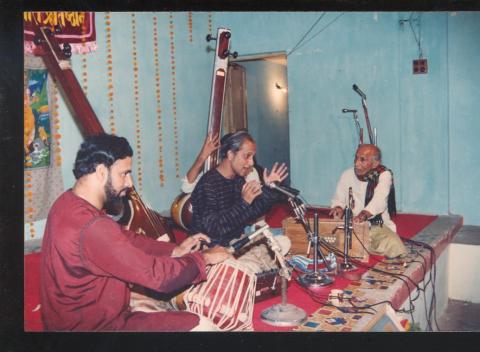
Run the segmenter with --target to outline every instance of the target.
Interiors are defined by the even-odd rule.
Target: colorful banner
[[[51,157],[50,147],[51,143],[50,118],[47,83],[48,73],[47,69],[30,69],[26,71],[27,86],[24,95],[24,165],[25,169],[31,169],[49,166]]]
[[[46,27],[50,27],[53,31],[57,25],[60,27],[60,33],[54,34],[59,43],[69,43],[72,48],[72,53],[85,53],[94,51],[97,48],[96,43],[95,18],[93,12],[79,12],[53,11],[51,12],[24,12],[24,49],[26,53],[32,53],[36,45],[33,43],[34,33],[33,27],[36,21],[39,25]]]
[[[25,55],[24,60],[24,222],[29,224],[30,234],[25,230],[25,236],[31,238],[35,237],[34,221],[45,219],[51,206],[55,200],[64,190],[61,166],[61,134],[60,117],[58,113],[58,105],[59,93],[55,83],[47,71],[42,58],[29,55]]]

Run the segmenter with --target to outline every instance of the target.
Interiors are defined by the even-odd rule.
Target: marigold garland
[[[136,25],[136,20],[135,13],[131,13],[132,39],[132,54],[133,64],[134,84],[135,126],[135,138],[136,142],[137,178],[137,182],[140,193],[142,189],[142,168],[141,145],[141,125],[140,121],[139,96],[138,64],[137,55]]]
[[[154,53],[155,75],[155,88],[156,104],[157,124],[158,130],[159,152],[159,161],[158,159],[159,173],[160,185],[162,188],[165,184],[164,161],[163,136],[162,112],[161,107],[160,73],[159,56],[158,29],[158,25],[157,16],[153,16],[153,41]]]
[[[54,152],[55,158],[54,162],[56,167],[61,167],[62,163],[61,150],[60,144],[62,135],[59,132],[60,128],[59,109],[59,93],[55,82],[52,86],[53,105],[54,109],[51,112],[52,120],[53,118],[54,129],[56,132],[52,136],[52,145]]]
[[[34,210],[33,205],[32,176],[32,172],[28,170],[25,170],[24,175],[24,196],[27,202],[26,213],[26,219],[25,219],[28,224],[29,228],[30,238],[35,238],[35,231],[33,219]]]
[[[210,11],[208,14],[208,29],[207,33],[212,33],[212,27],[213,29],[212,22],[213,22],[212,19],[212,14]]]
[[[26,200],[27,204],[25,218],[26,223],[28,218],[28,221],[30,233],[30,237],[33,238],[35,235],[35,231],[33,225],[33,208],[32,204],[33,198],[32,172],[30,170],[24,169],[24,197]],[[25,92],[28,84],[28,80],[25,70],[24,72],[24,88]],[[29,104],[25,97],[24,104]]]
[[[86,25],[85,22],[82,26],[82,40],[81,38],[82,44],[81,43],[82,48],[81,52],[82,60],[82,89],[85,95],[87,95],[88,91],[88,77],[87,62],[87,58],[86,53],[87,55],[86,43],[86,39],[83,35],[86,31]]]
[[[107,79],[108,82],[107,87],[107,96],[109,108],[109,122],[110,130],[112,134],[116,134],[116,130],[114,108],[114,97],[113,74],[113,63],[112,54],[111,31],[111,21],[110,12],[106,12],[104,17],[105,19],[106,50]]]
[[[170,47],[171,69],[172,102],[173,125],[174,133],[173,132],[174,140],[175,167],[176,174],[176,178],[180,178],[179,152],[178,149],[178,132],[177,119],[176,96],[176,70],[175,55],[174,32],[174,28],[173,15],[171,12],[169,15],[169,25]]]
[[[189,38],[189,42],[192,43],[193,41],[193,16],[191,11],[189,11],[188,14],[188,24]]]

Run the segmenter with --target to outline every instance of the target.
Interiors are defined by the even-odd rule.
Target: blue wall
[[[449,117],[446,135],[449,142],[449,166],[448,170],[449,194],[449,211],[464,215],[465,223],[480,225],[480,192],[478,188],[480,177],[480,147],[479,143],[480,129],[480,72],[479,68],[480,48],[479,36],[480,32],[480,13],[459,13],[448,18],[448,73],[447,80],[449,102],[448,111]]]
[[[479,100],[480,12],[428,12],[421,15],[421,42],[424,56],[428,61],[428,75],[412,75],[412,60],[418,58],[417,45],[408,23],[400,25],[399,20],[408,18],[410,13],[382,12],[362,12],[326,13],[309,36],[318,35],[288,56],[288,67],[291,182],[311,204],[328,205],[339,173],[352,164],[356,141],[354,119],[341,113],[342,108],[358,108],[361,125],[365,127],[360,97],[350,88],[355,83],[366,93],[368,110],[372,126],[377,128],[378,142],[383,151],[384,163],[394,171],[397,191],[397,207],[403,212],[444,214],[451,213],[463,215],[465,224],[480,225],[480,192],[476,191],[477,181],[480,177],[480,158],[477,137],[480,133]],[[167,210],[179,190],[180,179],[176,177],[170,44],[170,13],[135,13],[138,64],[141,158],[135,158],[134,177],[140,165],[143,174],[140,194],[154,209]],[[208,51],[205,36],[208,31],[209,12],[193,12],[192,23],[193,42],[189,41],[188,16],[186,12],[174,12],[172,16],[175,45],[176,98],[180,176],[185,173],[198,152],[206,132],[214,52]],[[232,48],[241,55],[283,51],[289,52],[322,13],[316,12],[220,12],[211,14],[213,30],[221,26],[232,29]],[[136,150],[131,13],[110,13],[112,48],[115,122],[118,134],[127,137]],[[105,13],[96,13],[96,22],[98,50],[86,56],[87,96],[104,126],[108,129],[109,118]],[[64,184],[69,187],[75,182],[71,171],[76,151],[82,139],[65,105],[61,102],[60,109]],[[163,127],[161,133],[157,126],[153,45],[153,16],[158,18],[160,94]],[[165,169],[165,185],[161,187],[159,177],[159,138],[161,136]],[[85,69],[81,56],[74,55],[73,66],[79,81]],[[36,224],[38,236],[43,232],[44,220]]]
[[[288,56],[289,101],[292,185],[300,189],[310,203],[328,205],[339,173],[352,164],[356,141],[354,119],[342,117],[341,108],[358,108],[361,125],[365,127],[360,97],[350,88],[354,82],[366,93],[368,110],[372,126],[377,128],[378,142],[383,151],[384,163],[394,170],[397,193],[397,207],[404,212],[445,214],[450,213],[463,215],[466,224],[479,224],[480,197],[474,184],[480,172],[476,141],[480,131],[480,120],[474,117],[479,108],[478,94],[479,70],[475,68],[479,58],[480,12],[459,13],[431,12],[421,14],[421,44],[424,58],[428,59],[428,75],[412,75],[412,60],[418,58],[418,47],[408,22],[400,26],[400,20],[410,18],[410,13],[363,12],[359,13],[346,13],[334,21],[340,13],[327,13],[311,33],[314,38]],[[222,22],[228,24],[235,36],[236,49],[240,54],[285,50],[289,52],[320,15],[320,13],[268,13],[242,14],[222,13]],[[419,28],[413,22],[417,37]]]
[[[248,128],[250,133],[257,142],[257,162],[262,166],[270,170],[275,162],[284,163],[290,168],[289,122],[288,109],[288,98],[287,91],[284,92],[276,87],[277,83],[286,90],[287,84],[287,74],[285,65],[266,60],[249,61],[239,63],[246,68],[247,96],[247,110]],[[290,179],[288,175],[285,182],[289,183]]]

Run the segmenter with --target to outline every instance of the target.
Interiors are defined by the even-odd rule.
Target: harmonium
[[[291,246],[290,255],[301,255],[311,257],[313,256],[313,250],[309,250],[309,241],[304,227],[302,223],[292,217],[287,217],[282,221],[283,233],[290,238]],[[349,256],[354,259],[364,262],[369,262],[369,255],[368,251],[370,243],[369,226],[369,222],[353,223],[352,236],[352,242],[348,252]],[[328,219],[319,219],[318,234],[320,238],[328,244],[334,247],[343,253],[344,249],[344,244],[345,234],[343,228],[344,224],[344,220]],[[313,232],[314,226],[313,217],[307,217]]]

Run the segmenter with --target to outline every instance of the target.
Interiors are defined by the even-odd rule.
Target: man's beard
[[[108,209],[114,209],[118,207],[122,202],[124,196],[119,195],[126,189],[123,189],[118,192],[117,193],[113,187],[110,173],[109,173],[107,181],[107,183],[104,187],[105,195],[106,195],[105,208]]]

